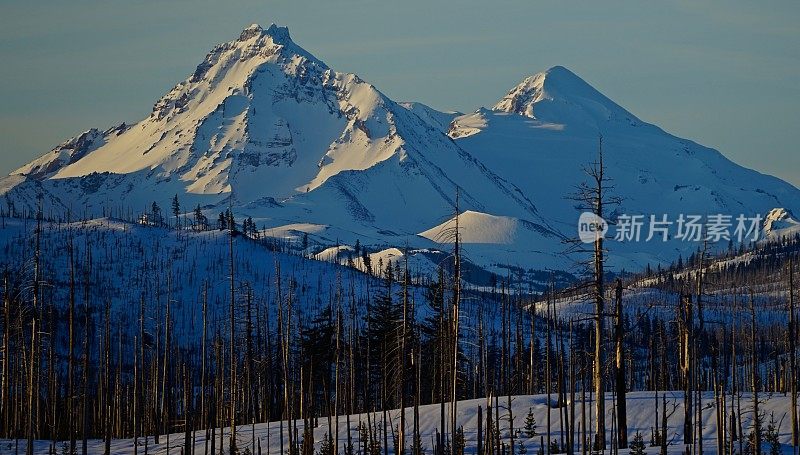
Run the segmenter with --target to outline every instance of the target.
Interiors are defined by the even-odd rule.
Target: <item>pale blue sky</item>
[[[357,73],[395,100],[418,100],[439,109],[469,111],[493,103],[525,76],[555,65],[564,65],[634,114],[671,132],[715,148],[742,165],[781,177],[800,187],[800,1],[641,2],[637,1],[465,1],[415,0],[393,1],[347,0],[302,1],[74,0],[0,0],[0,172],[7,172],[41,154],[68,137],[92,127],[105,128],[117,123],[136,121],[148,115],[154,102],[177,82],[187,77],[215,43],[231,40],[249,23],[287,25],[295,41],[337,70]]]

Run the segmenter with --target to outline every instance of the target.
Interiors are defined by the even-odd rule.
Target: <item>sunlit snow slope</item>
[[[572,269],[574,262],[564,256],[566,238],[575,237],[578,212],[568,197],[583,178],[582,168],[597,158],[598,136],[602,133],[606,163],[617,194],[625,200],[620,212],[651,214],[697,213],[764,214],[775,208],[800,209],[800,191],[787,183],[738,166],[713,150],[671,135],[633,116],[565,68],[556,67],[525,79],[490,109],[482,108],[471,114],[444,113],[419,103],[397,103],[354,74],[336,72],[294,42],[285,27],[251,25],[236,40],[215,46],[193,73],[156,102],[149,116],[136,123],[86,131],[12,173],[0,182],[0,192],[9,211],[32,210],[40,193],[50,215],[136,217],[155,203],[167,208],[176,193],[186,213],[199,204],[211,220],[230,206],[239,217],[250,216],[269,233],[306,232],[319,243],[331,246],[354,245],[356,238],[374,252],[395,248],[442,248],[440,230],[453,215],[457,192],[465,222],[461,226],[472,262],[501,274],[503,263],[530,269]],[[609,244],[613,266],[632,268],[650,262],[667,262],[697,246],[674,241],[632,245]]]

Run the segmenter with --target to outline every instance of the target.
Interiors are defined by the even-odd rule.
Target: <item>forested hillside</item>
[[[153,226],[151,221],[130,223],[108,218],[67,223],[34,219],[3,218],[3,356],[0,398],[0,429],[4,438],[40,441],[40,449],[116,453],[112,446],[127,451],[163,450],[168,433],[174,450],[253,451],[252,422],[284,441],[259,442],[283,453],[428,452],[477,451],[478,440],[461,429],[474,424],[475,403],[494,403],[496,416],[483,415],[482,453],[493,449],[492,437],[500,453],[538,447],[535,439],[518,436],[523,416],[506,413],[507,403],[521,395],[550,394],[554,414],[547,427],[559,437],[547,447],[550,452],[577,452],[591,446],[626,447],[644,427],[638,412],[626,411],[621,398],[632,391],[669,391],[670,425],[683,429],[658,429],[659,416],[644,437],[655,445],[699,442],[696,433],[727,447],[733,435],[759,428],[767,434],[769,416],[752,410],[762,403],[757,393],[796,395],[795,329],[793,299],[797,244],[793,237],[714,255],[703,251],[668,268],[603,280],[602,294],[596,294],[597,280],[534,293],[512,274],[480,288],[465,286],[460,278],[463,244],[442,255],[441,268],[432,276],[411,271],[404,254],[360,269],[314,259],[303,236],[280,241],[227,214],[216,228],[199,229],[188,224]],[[318,434],[327,418],[352,415],[350,425]],[[717,421],[712,431],[708,408],[736,428]],[[507,424],[498,436],[491,436],[499,419]],[[596,312],[597,295],[602,296],[603,311]],[[478,399],[462,411],[458,402]],[[323,436],[338,433],[338,445]],[[602,402],[604,421],[595,418]]]

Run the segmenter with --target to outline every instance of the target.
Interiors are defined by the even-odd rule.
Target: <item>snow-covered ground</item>
[[[541,436],[545,436],[548,409],[546,395],[512,396],[511,403],[515,431],[522,429],[529,410],[533,411],[537,424],[535,437],[528,438],[520,434],[514,444],[524,443],[528,453],[535,453],[540,446]],[[658,448],[650,447],[651,431],[656,422],[654,392],[634,392],[627,395],[628,435],[629,442],[637,432],[641,433],[647,446],[646,453],[658,453]],[[256,454],[260,445],[262,454],[280,455],[280,422],[237,426],[237,444],[240,450],[249,449]],[[781,394],[761,394],[759,407],[765,429],[770,420],[774,420],[784,452],[790,451],[789,397]],[[684,453],[682,392],[667,392],[668,453]],[[467,453],[476,453],[478,407],[483,407],[483,421],[485,427],[487,402],[484,398],[458,402],[458,424],[464,428]],[[717,417],[713,394],[704,392],[702,402],[703,449],[707,454],[716,453]],[[435,404],[420,406],[420,425],[421,439],[426,453],[431,453],[436,432],[440,425],[440,405]],[[150,437],[148,444],[148,453],[167,454],[180,454],[184,443],[184,433],[176,433],[161,438],[157,446]],[[751,395],[741,394],[742,428],[746,434],[751,430],[752,420]],[[499,400],[501,437],[507,444],[509,436],[508,398],[502,396]],[[112,454],[126,455],[135,453],[133,439],[112,440],[111,449]],[[367,424],[367,414],[350,416],[350,434],[357,451],[359,446],[359,423]],[[0,440],[0,453],[24,453],[25,440]],[[314,438],[318,449],[321,440],[331,431],[325,418],[318,418],[318,425],[314,430]],[[558,408],[549,408],[551,415],[551,438],[561,439]],[[339,416],[339,453],[343,453],[348,429],[346,416]],[[205,430],[194,433],[194,446],[196,453],[205,453]],[[611,441],[612,396],[608,393],[606,422],[608,426],[607,440]],[[102,454],[104,446],[102,440],[91,440],[88,444],[89,454]],[[413,427],[412,408],[406,410],[408,440],[405,447],[410,447]],[[47,454],[52,441],[35,441],[35,454]],[[581,423],[584,406],[578,393],[575,405],[577,426]],[[587,396],[585,404],[587,427],[594,409]],[[393,427],[398,425],[400,417],[398,409],[388,412]],[[382,412],[377,412],[369,417],[373,425],[382,426]],[[736,409],[737,403],[733,397],[727,396],[727,412]],[[223,448],[228,449],[229,428],[223,428]],[[303,434],[303,421],[297,421],[299,435]],[[138,451],[143,454],[144,439],[140,438]],[[394,454],[390,435],[388,453]],[[64,442],[56,442],[56,449],[59,453]],[[217,430],[217,447],[219,447],[219,430]],[[657,411],[661,413],[660,397]],[[284,433],[289,425],[283,423]],[[578,432],[576,442],[581,439]],[[555,404],[555,394],[551,400]],[[449,414],[449,404],[445,410]]]
[[[634,318],[647,316],[652,319],[656,317],[670,319],[675,316],[681,296],[677,293],[654,288],[643,287],[626,289],[623,293],[623,311]],[[704,320],[727,325],[734,324],[749,324],[749,304],[743,293],[718,293],[703,296],[703,306]],[[784,325],[786,320],[786,303],[789,297],[782,292],[762,292],[754,294],[754,300],[758,311],[757,316],[759,324],[772,325]],[[575,296],[561,297],[551,303],[551,311],[556,318],[566,321],[570,319],[580,319],[591,317],[595,310],[595,303],[589,295],[583,294]],[[544,298],[535,303],[537,314],[544,315],[547,311],[547,302]],[[612,305],[613,288],[608,291],[606,305]]]
[[[227,310],[229,302],[229,233],[215,229],[203,232],[146,226],[105,218],[86,222],[64,223],[43,223],[41,238],[41,272],[47,300],[55,303],[57,311],[66,311],[69,288],[69,246],[71,237],[76,265],[76,286],[83,290],[88,251],[92,257],[89,290],[94,311],[100,311],[97,302],[110,302],[112,318],[124,327],[136,328],[140,310],[139,302],[144,300],[145,326],[149,330],[162,322],[167,300],[170,300],[175,337],[186,346],[199,342],[204,288],[208,290],[208,308],[212,323]],[[343,294],[359,302],[383,288],[383,280],[337,264],[304,258],[299,251],[286,252],[274,251],[269,245],[238,234],[233,240],[233,255],[237,310],[243,313],[246,294],[250,293],[254,308],[276,312],[277,273],[280,268],[281,290],[285,299],[289,292],[305,317],[311,317],[327,304],[339,283]],[[0,231],[0,266],[11,271],[11,287],[28,290],[32,269],[36,223],[32,220],[4,219]],[[420,302],[425,301],[422,288],[412,288],[411,295]],[[122,334],[132,344],[134,332]]]

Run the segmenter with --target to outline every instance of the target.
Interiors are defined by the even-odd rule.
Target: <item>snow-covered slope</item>
[[[680,214],[705,216],[713,214],[753,216],[757,214],[763,217],[774,207],[797,207],[800,203],[800,191],[784,181],[736,165],[717,151],[669,134],[654,125],[645,123],[601,94],[566,68],[556,67],[525,79],[490,110],[484,109],[456,118],[448,133],[458,144],[502,178],[517,185],[528,198],[535,202],[540,214],[564,232],[572,234],[576,228],[578,213],[571,202],[563,199],[576,191],[573,186],[584,179],[581,169],[597,159],[600,134],[607,176],[612,179],[613,194],[622,198],[622,204],[616,208],[617,213],[660,217],[665,214],[674,223]],[[614,264],[631,269],[649,261],[664,262],[697,248],[697,243],[674,240],[665,243],[660,241],[630,243],[610,242],[609,246]],[[642,239],[648,237],[645,223]],[[673,224],[671,234],[678,232]]]
[[[440,112],[424,104],[417,102],[401,102],[400,105],[414,113],[424,121],[431,127],[440,131],[447,131],[453,119],[464,114],[457,112]]]
[[[397,103],[354,74],[337,72],[293,42],[286,27],[251,25],[235,40],[216,46],[191,75],[156,102],[150,115],[141,121],[104,130],[93,129],[67,141],[0,182],[0,193],[17,212],[33,209],[40,193],[49,214],[113,215],[132,219],[156,202],[166,208],[176,193],[185,211],[200,205],[211,219],[229,207],[239,216],[253,216],[258,226],[282,236],[305,231],[319,244],[353,246],[357,238],[373,252],[397,247],[433,248],[442,224],[452,214],[458,187],[460,211],[467,211],[464,238],[472,243],[472,261],[497,273],[496,264],[514,264],[530,269],[569,268],[573,262],[563,256],[565,237],[575,237],[577,213],[572,202],[564,199],[582,179],[581,168],[595,158],[598,132],[603,134],[609,175],[615,179],[616,193],[626,199],[624,209],[639,213],[765,213],[775,207],[800,208],[800,192],[787,183],[737,166],[715,151],[675,137],[636,118],[563,67],[557,67],[526,79],[492,108],[466,115],[440,112],[420,103]],[[696,245],[661,242],[611,248],[615,265],[627,267],[668,260]],[[317,226],[309,231],[295,226]]]
[[[456,228],[456,220],[458,224],[459,238],[465,244],[513,244],[519,242],[523,237],[520,231],[527,230],[529,235],[535,235],[536,226],[530,226],[523,221],[512,217],[497,216],[468,210],[459,215],[458,220],[454,217],[439,225],[419,234],[421,236],[440,243],[449,243],[448,235],[453,236]]]
[[[548,412],[552,423],[550,430],[551,437],[558,442],[565,434],[560,423],[560,408],[548,405],[548,395],[511,396],[510,407],[507,397],[501,398],[499,404],[503,409],[498,430],[503,444],[510,444],[510,419],[507,409],[511,409],[514,429],[521,432],[515,435],[515,445],[524,444],[528,453],[538,453],[547,430]],[[360,440],[359,425],[371,422],[379,427],[386,417],[388,428],[395,428],[400,422],[400,410],[390,410],[385,417],[380,412],[339,417],[337,425],[321,419],[313,431],[315,446],[318,451],[322,441],[338,427],[339,433],[335,438],[339,450],[343,450],[349,436],[357,449],[367,442]],[[654,392],[633,392],[626,395],[628,440],[632,441],[635,434],[640,433],[645,441],[647,453],[658,453],[659,447],[650,446],[652,429],[657,419]],[[253,453],[280,453],[282,443],[281,430],[290,426],[285,423],[273,422],[237,427],[237,446]],[[667,454],[679,454],[691,449],[683,444],[683,392],[659,392],[659,401],[664,397],[667,408]],[[766,422],[775,421],[778,432],[778,440],[786,454],[790,452],[791,430],[787,422],[791,400],[784,394],[762,394],[763,401],[759,406]],[[477,454],[478,408],[482,407],[485,416],[487,403],[485,399],[459,401],[457,408],[458,425],[464,427],[465,454]],[[717,448],[718,423],[715,396],[711,391],[701,395],[702,440],[705,450],[714,453]],[[420,441],[426,453],[431,453],[441,418],[439,404],[419,406]],[[180,433],[162,437],[159,445],[155,444],[151,437],[148,442],[149,450],[155,453],[178,453],[183,447],[185,434]],[[588,396],[582,403],[579,392],[575,405],[576,422],[588,421],[593,410],[593,403]],[[740,398],[743,428],[749,432],[753,424],[749,404],[752,399],[749,393],[744,393]],[[111,441],[112,454],[132,454],[136,452],[132,438]],[[11,453],[15,450],[24,451],[25,440],[0,440],[0,449]],[[529,412],[533,413],[535,421],[535,436],[531,437],[520,431]],[[207,443],[205,430],[194,433],[194,448],[199,452],[203,451]],[[88,454],[103,454],[104,445],[102,440],[91,440],[88,444]],[[34,454],[48,454],[52,441],[35,441]],[[223,447],[228,447],[229,428],[222,428]],[[411,444],[412,423],[407,423],[407,445]],[[607,405],[606,422],[613,421],[613,410]],[[734,407],[737,401],[726,395],[726,406]],[[304,434],[303,421],[298,421],[299,434]],[[583,439],[580,432],[576,432],[576,445]],[[391,442],[386,449],[390,454],[395,454]],[[138,449],[140,454],[145,441],[141,437]],[[613,398],[610,392],[605,399],[610,402]],[[627,454],[629,449],[621,449],[618,453]],[[407,417],[413,411],[410,407],[406,412]],[[551,399],[551,404],[556,402],[555,394]],[[770,447],[764,442],[765,453]],[[220,432],[216,431],[218,444]]]

